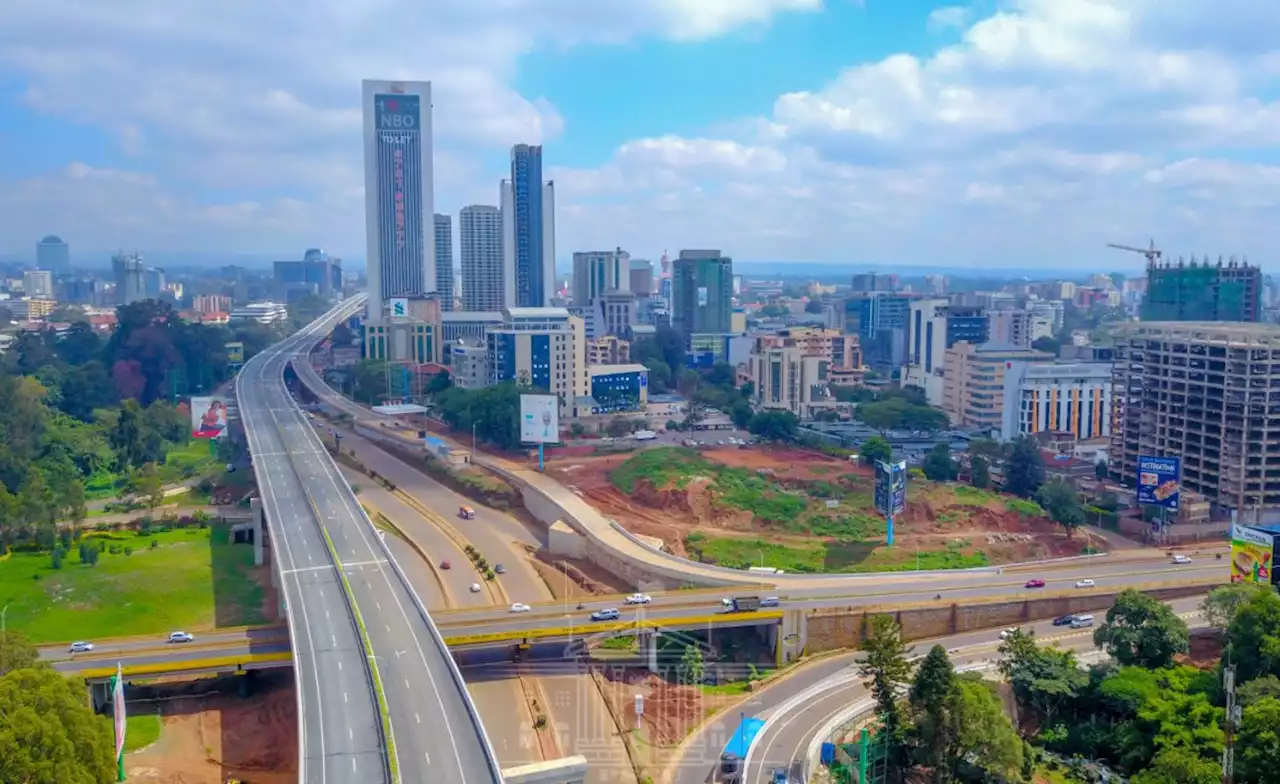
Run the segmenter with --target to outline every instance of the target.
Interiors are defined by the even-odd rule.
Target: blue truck
[[[763,720],[753,717],[744,717],[726,744],[720,758],[719,771],[719,780],[725,784],[739,784],[742,779],[747,754],[754,739],[765,724]]]

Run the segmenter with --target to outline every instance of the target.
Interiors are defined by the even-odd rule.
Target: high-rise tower
[[[387,299],[403,296],[419,296],[436,291],[432,149],[431,83],[363,80],[363,99],[367,258],[369,286],[368,312],[372,321],[381,321]]]
[[[521,144],[513,147],[511,153],[511,178],[501,183],[504,241],[504,273],[507,305],[520,307],[544,307],[549,305],[555,288],[554,182],[542,180],[542,147]]]
[[[498,207],[483,205],[470,205],[461,209],[459,216],[459,239],[463,310],[475,312],[500,312],[505,305],[505,294],[503,252],[503,217]]]

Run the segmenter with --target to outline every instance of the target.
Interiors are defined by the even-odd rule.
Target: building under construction
[[[1257,510],[1246,517],[1263,520],[1280,514],[1280,326],[1267,324],[1189,322],[1139,322],[1120,327],[1116,332],[1113,395],[1112,467],[1125,482],[1136,481],[1139,456],[1182,457],[1182,487],[1202,494],[1222,510]]]
[[[1193,256],[1190,261],[1160,262],[1153,259],[1147,268],[1147,291],[1141,307],[1140,316],[1143,321],[1216,321],[1257,323],[1262,320],[1262,300],[1263,276],[1259,268],[1231,259],[1225,262],[1220,257],[1215,264],[1206,257],[1198,263]]]

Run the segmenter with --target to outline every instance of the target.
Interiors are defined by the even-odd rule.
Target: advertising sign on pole
[[[211,397],[192,397],[190,401],[192,436],[196,438],[219,438],[225,433],[227,426],[227,407],[225,402],[219,398]]]
[[[244,364],[244,342],[229,342],[225,344],[225,348],[229,365],[238,366]]]
[[[892,517],[902,512],[905,508],[905,501],[907,466],[906,462],[898,462],[890,463],[878,462],[876,466],[876,476],[874,496],[877,510],[886,517]]]
[[[1139,456],[1138,463],[1137,492],[1137,503],[1156,506],[1175,511],[1178,509],[1179,499],[1180,458],[1173,457]]]
[[[543,444],[560,442],[558,417],[559,399],[554,395],[526,395],[520,395],[520,438],[523,443]]]
[[[1237,524],[1232,526],[1231,563],[1231,583],[1251,583],[1259,585],[1271,585],[1275,579],[1274,568],[1275,534],[1246,526]]]

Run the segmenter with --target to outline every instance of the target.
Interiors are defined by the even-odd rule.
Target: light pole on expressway
[[[473,422],[472,431],[472,450],[471,459],[474,464],[477,442],[477,432],[478,422]]]
[[[761,583],[760,585],[761,591],[765,591],[764,569],[765,569],[763,549],[759,547],[758,552],[760,559],[760,567]]]

